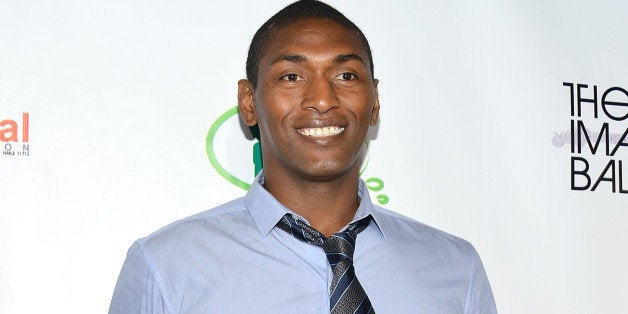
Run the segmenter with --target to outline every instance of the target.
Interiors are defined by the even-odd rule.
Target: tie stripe
[[[351,224],[347,230],[337,233],[327,238],[315,229],[300,220],[295,220],[290,214],[286,214],[278,223],[276,226],[300,240],[321,247],[325,252],[333,274],[332,281],[330,287],[330,313],[339,314],[360,314],[375,313],[373,309],[370,301],[363,288],[356,277],[352,259],[357,235],[367,227],[371,219],[371,215],[365,218]]]
[[[366,295],[365,293],[365,295],[355,312],[358,313],[374,313],[370,301]]]

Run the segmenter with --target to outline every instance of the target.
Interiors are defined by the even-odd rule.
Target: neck
[[[359,180],[357,171],[351,170],[348,173],[335,179],[327,181],[305,180],[301,178],[297,180],[289,180],[293,177],[281,176],[282,180],[276,180],[277,176],[271,172],[265,172],[264,187],[281,203],[299,215],[307,219],[310,225],[327,237],[339,231],[343,227],[350,222],[359,206],[360,201],[357,193]]]

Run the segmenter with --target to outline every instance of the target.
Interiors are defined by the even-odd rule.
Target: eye
[[[297,81],[303,79],[298,75],[293,73],[289,73],[289,74],[284,75],[280,77],[280,80],[289,81]]]
[[[344,72],[337,76],[336,78],[347,81],[351,80],[355,80],[358,79],[357,75],[353,73],[349,72]]]

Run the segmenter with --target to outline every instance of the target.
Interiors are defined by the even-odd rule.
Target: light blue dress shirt
[[[263,176],[259,175],[245,196],[215,208],[173,223],[134,243],[129,250],[116,285],[108,313],[329,313],[329,284],[333,276],[322,248],[302,242],[275,226],[281,217],[291,212],[262,187]],[[372,204],[364,182],[360,181],[358,193],[361,201],[353,222],[371,214],[373,220],[367,228],[358,235],[354,256],[354,263],[356,274],[378,314],[393,313],[496,313],[492,292],[477,251],[468,242]],[[295,218],[305,220],[294,213]]]

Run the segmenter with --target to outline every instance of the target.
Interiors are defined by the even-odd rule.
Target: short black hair
[[[258,81],[258,70],[260,61],[270,40],[270,38],[274,30],[304,19],[323,19],[333,21],[350,31],[356,32],[362,42],[367,53],[370,66],[371,77],[374,77],[374,68],[370,46],[366,38],[360,29],[340,12],[334,8],[322,2],[315,0],[300,0],[287,6],[275,14],[260,27],[255,34],[251,42],[246,63],[246,72],[247,78],[256,88]]]

